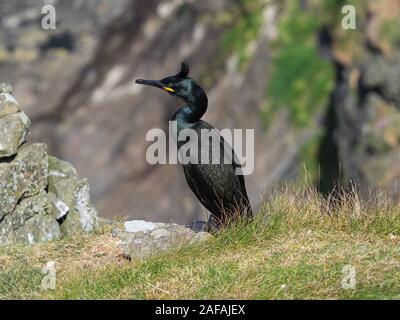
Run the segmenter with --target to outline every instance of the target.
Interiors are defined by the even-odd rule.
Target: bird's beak
[[[156,80],[149,80],[141,79],[137,79],[135,82],[138,84],[146,85],[155,87],[160,88],[162,88],[162,85],[160,81]]]

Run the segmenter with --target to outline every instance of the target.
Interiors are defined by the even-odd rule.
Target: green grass
[[[109,226],[93,234],[27,247],[20,246],[0,249],[0,298],[29,299],[33,298],[48,299],[269,299],[400,299],[400,205],[379,197],[374,197],[364,203],[353,193],[327,200],[310,188],[292,186],[278,189],[266,198],[256,218],[250,223],[238,222],[205,242],[156,255],[143,261],[128,261],[122,258],[115,240],[111,237]],[[41,267],[49,260],[56,261],[57,273],[57,286],[55,290],[41,290]],[[356,285],[354,289],[343,289],[341,285],[343,276],[342,267],[352,265],[356,271]]]

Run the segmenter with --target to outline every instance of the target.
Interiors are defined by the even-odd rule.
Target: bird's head
[[[137,79],[135,83],[156,87],[161,89],[173,96],[174,96],[188,103],[193,102],[201,95],[205,95],[204,90],[198,85],[196,81],[188,77],[189,71],[189,67],[186,63],[182,62],[180,72],[175,75],[164,78],[160,80],[153,80]]]

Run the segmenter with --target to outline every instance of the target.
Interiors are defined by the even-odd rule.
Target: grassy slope
[[[334,206],[311,190],[293,187],[275,192],[265,203],[258,218],[248,225],[239,224],[230,228],[207,242],[155,256],[142,262],[128,262],[118,255],[119,251],[107,227],[93,234],[29,247],[0,248],[0,298],[101,299],[138,299],[201,298],[218,299],[222,298],[237,299],[315,299],[348,299],[371,298],[400,299],[400,206],[380,199],[363,204],[353,195]],[[42,290],[40,286],[42,277],[40,268],[51,259],[57,262],[57,288],[53,290]],[[356,288],[346,290],[341,288],[342,267],[349,264],[356,268]],[[267,223],[265,217],[266,211],[270,213]]]

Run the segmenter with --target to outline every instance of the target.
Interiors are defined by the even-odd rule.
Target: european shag
[[[173,116],[171,120],[177,123],[177,136],[183,129],[193,129],[200,138],[202,129],[213,130],[219,138],[216,143],[214,139],[205,146],[198,138],[198,161],[191,161],[186,164],[182,164],[186,180],[190,188],[199,200],[211,213],[208,223],[201,224],[200,222],[195,223],[193,229],[215,230],[238,217],[252,217],[252,212],[245,186],[244,176],[238,173],[241,167],[232,148],[227,144],[219,133],[208,123],[200,119],[208,108],[208,98],[203,88],[194,80],[188,77],[189,69],[188,64],[182,63],[181,69],[178,74],[159,80],[150,80],[138,79],[135,83],[157,87],[185,102],[186,106],[179,109]],[[201,163],[200,158],[205,149],[209,148],[210,163]],[[177,144],[179,150],[187,141],[178,140]],[[219,155],[219,161],[211,162],[214,154]],[[227,152],[232,161],[224,161]]]

